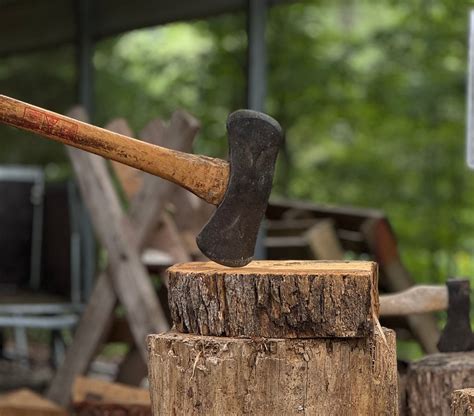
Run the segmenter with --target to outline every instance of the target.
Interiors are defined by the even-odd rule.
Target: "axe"
[[[414,286],[404,291],[398,293],[380,296],[380,316],[403,316],[440,311],[447,311],[447,320],[438,343],[438,349],[442,352],[474,351],[474,335],[471,329],[470,314],[470,283],[468,279],[449,279],[445,286],[435,285],[424,285]]]
[[[282,130],[278,122],[267,115],[249,110],[238,110],[228,116],[227,123],[230,163],[219,159],[180,152],[137,140],[4,96],[0,94],[0,122],[35,133],[48,138],[125,164],[173,182],[192,192],[209,203],[217,205],[217,209],[196,238],[199,249],[210,259],[225,266],[236,267],[244,266],[252,260],[259,226],[265,212],[271,190],[275,162],[282,139]]]

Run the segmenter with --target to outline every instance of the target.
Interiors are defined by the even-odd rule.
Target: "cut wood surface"
[[[377,267],[373,262],[276,261],[254,261],[245,267],[236,269],[224,267],[212,262],[196,262],[176,265],[168,269],[169,281],[169,303],[173,322],[178,331],[206,335],[292,338],[297,337],[360,337],[372,334],[375,318],[378,314]]]
[[[27,389],[22,389],[13,391],[0,396],[0,416],[67,416],[68,412],[63,408],[54,403]]]
[[[373,416],[398,414],[395,338],[393,331],[385,330],[386,343],[378,333],[372,338],[334,339],[252,339],[202,336],[174,333],[149,336],[149,373],[152,407],[155,415],[250,415],[261,416],[276,415]]]
[[[430,355],[416,362],[411,364],[407,377],[407,411],[410,416],[424,416],[428,415],[447,416],[451,415],[450,407],[452,391],[459,389],[468,388],[474,386],[474,352],[465,352],[461,353],[441,353]]]
[[[456,390],[452,393],[451,400],[451,412],[452,416],[467,416],[474,415],[474,388],[467,388],[465,389]]]

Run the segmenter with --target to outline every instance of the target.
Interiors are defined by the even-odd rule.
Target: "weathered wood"
[[[304,234],[320,220],[313,218],[308,219],[287,219],[271,220],[267,220],[266,223],[267,234],[270,236],[296,236]]]
[[[423,416],[428,415],[447,416],[451,414],[450,406],[451,402],[451,394],[455,390],[474,386],[474,352],[467,352],[465,353],[442,353],[430,355],[416,362],[411,364],[407,377],[407,406],[408,414],[412,416]]]
[[[205,335],[291,338],[296,337],[362,337],[372,334],[375,318],[378,314],[377,267],[374,262],[264,261],[254,261],[244,268],[232,269],[210,262],[199,262],[176,265],[168,269],[169,279],[169,302],[173,323],[180,332],[188,332]]]
[[[414,280],[406,268],[401,260],[397,246],[397,242],[387,219],[383,217],[368,219],[362,224],[361,229],[374,256],[385,278],[384,285],[392,292],[396,292],[408,289],[413,286]],[[419,314],[415,315],[407,316],[408,323],[411,331],[420,344],[424,351],[431,354],[438,352],[437,345],[440,336],[436,318],[431,314]]]
[[[149,391],[147,389],[132,387],[126,385],[99,380],[91,378],[82,377],[78,377],[74,383],[73,392],[73,406],[78,416],[88,416],[92,415],[96,416],[125,415],[146,416],[151,415],[151,408]]]
[[[344,258],[344,251],[340,243],[334,226],[334,222],[329,219],[325,219],[318,222],[309,229],[305,234],[310,248],[315,259],[322,260],[340,260]]]
[[[5,416],[65,416],[69,413],[63,408],[50,401],[43,398],[29,389],[19,389],[0,396],[0,415]]]
[[[407,402],[407,392],[406,388],[407,378],[409,363],[405,361],[397,360],[398,384],[399,411],[400,416],[406,416],[407,414],[406,406]],[[398,334],[396,334],[398,341],[399,337]]]
[[[132,386],[140,386],[147,375],[147,365],[143,358],[135,346],[133,346],[126,355],[120,364],[116,377],[116,382],[126,384]]]
[[[114,161],[113,167],[121,185],[128,199],[131,203],[130,217],[135,226],[136,239],[140,242],[139,248],[150,247],[165,249],[170,255],[174,262],[186,262],[192,260],[171,215],[164,211],[166,202],[170,200],[172,194],[188,192],[170,182]],[[148,123],[141,131],[140,138],[150,143],[185,152],[191,152],[193,141],[200,126],[196,119],[184,111],[178,110],[173,113],[169,124],[165,124],[161,119],[155,119]],[[120,365],[116,380],[129,384],[138,385],[146,375],[146,363],[141,357],[135,345],[133,345]],[[131,131],[124,119],[116,119],[109,123],[105,128],[131,137]],[[164,284],[168,285],[166,277]],[[169,313],[166,306],[165,312]]]
[[[141,262],[137,249],[138,243],[134,234],[132,225],[123,212],[112,184],[109,178],[105,162],[102,158],[71,148],[67,148],[69,153],[76,175],[83,199],[91,215],[91,219],[99,239],[108,252],[110,276],[116,293],[120,301],[125,307],[133,335],[138,345],[144,346],[145,339],[150,330],[157,329],[166,330],[168,326],[161,306],[158,301],[147,273]]]
[[[161,220],[161,213],[165,207],[165,202],[169,200],[173,193],[180,193],[172,183],[158,179],[151,175],[144,175],[143,183],[139,192],[133,197],[130,212],[130,218],[136,224],[135,231],[137,238],[141,241],[149,241]],[[143,130],[140,136],[145,140],[155,144],[186,152],[191,151],[193,141],[199,129],[199,123],[190,115],[183,111],[177,111],[172,114],[171,120],[168,126],[159,120],[155,120],[149,123]],[[185,207],[189,213],[189,207]]]
[[[137,193],[140,189],[142,185],[144,172],[121,163],[115,161],[111,161],[111,164],[115,173],[124,192],[129,198]],[[134,134],[127,122],[124,118],[118,118],[111,121],[105,125],[104,129],[129,137],[133,137]]]
[[[452,393],[451,400],[451,416],[465,416],[474,415],[474,388],[467,388],[465,389],[456,390]]]
[[[86,371],[98,350],[108,333],[108,329],[112,323],[113,314],[117,301],[117,297],[113,289],[111,282],[108,275],[102,272],[98,278],[88,302],[75,332],[73,340],[66,350],[66,355],[62,364],[58,369],[51,383],[47,392],[47,397],[51,400],[62,405],[69,404],[70,390],[77,375],[82,374]]]
[[[253,339],[201,336],[173,333],[149,336],[149,373],[152,408],[155,415],[241,415],[246,414],[258,416],[277,415],[349,415],[398,415],[398,407],[395,340],[393,331],[385,330],[386,344],[378,333],[373,338],[341,339]]]
[[[86,402],[79,403],[74,406],[74,416],[120,416],[124,415],[143,416],[152,416],[151,408],[143,405],[127,404],[115,404],[95,402]]]
[[[69,403],[69,395],[72,384],[76,376],[86,371],[105,335],[113,317],[113,312],[117,299],[112,282],[114,270],[110,270],[108,275],[101,275],[98,280],[81,319],[72,344],[68,347],[64,362],[57,372],[51,384],[47,394],[50,399],[58,403],[65,404]],[[90,185],[82,184],[82,190],[89,198],[89,207],[91,214],[97,213],[99,219],[103,224],[99,224],[101,236],[106,234],[113,238],[121,234],[116,234],[124,218],[107,173],[103,164],[99,167],[103,176],[96,180],[92,179]],[[78,154],[77,158],[83,157],[86,163],[78,166],[76,161],[76,172],[81,180],[84,170],[91,169],[87,161],[98,159],[92,155]],[[103,206],[109,207],[115,214],[115,220],[113,230],[114,234],[110,235],[107,226],[109,220],[107,212],[103,210]],[[82,109],[77,108],[71,111],[71,116],[86,120],[87,116]],[[149,291],[147,296],[152,297],[154,292],[145,273],[146,278],[145,289]],[[134,240],[137,246],[142,246],[143,242],[129,231],[130,240]],[[136,285],[130,281],[130,276],[137,276],[133,272],[129,276],[121,275],[127,285]],[[95,201],[98,205],[92,205],[90,191],[99,198]],[[103,188],[108,190],[109,200],[104,201]],[[167,322],[163,315],[161,328],[166,329]],[[144,352],[143,343],[139,343],[139,350],[143,356]],[[148,219],[137,215],[136,221],[144,221]],[[136,293],[135,286],[131,287],[131,293]],[[73,158],[76,151],[71,148]],[[143,269],[138,272],[143,277]],[[130,245],[129,249],[137,250]],[[156,316],[149,318],[156,320]],[[108,248],[111,249],[109,237],[109,244]],[[138,250],[135,255],[138,259]],[[122,271],[127,273],[128,268]],[[143,331],[149,331],[146,327]]]
[[[23,102],[4,96],[0,94],[0,119],[3,123],[32,132],[70,146],[90,152],[119,162],[155,175],[184,187],[210,203],[217,205],[223,198],[228,184],[230,168],[228,162],[218,159],[180,152],[151,144],[124,136]]]
[[[446,286],[434,285],[418,285],[394,294],[381,295],[379,299],[380,301],[380,316],[401,316],[438,311],[443,311],[447,310],[448,304],[448,291]]]
[[[77,377],[74,383],[72,397],[74,403],[86,401],[95,401],[107,403],[129,403],[145,405],[150,405],[150,395],[148,389],[133,387],[118,383],[114,383],[89,377]]]

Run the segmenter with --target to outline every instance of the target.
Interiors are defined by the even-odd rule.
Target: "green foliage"
[[[305,1],[272,8],[268,17],[268,112],[277,118],[286,130],[286,146],[278,165],[275,194],[323,203],[373,207],[386,211],[399,237],[401,250],[409,269],[418,281],[440,281],[453,274],[473,275],[474,222],[473,175],[464,166],[465,79],[468,5],[452,0],[414,0],[410,2],[364,0],[360,1]],[[196,152],[225,157],[224,123],[228,112],[245,105],[246,41],[244,15],[234,14],[188,24],[176,24],[133,32],[98,43],[94,60],[96,75],[96,123],[102,125],[116,116],[126,117],[136,132],[154,117],[168,118],[178,106],[189,110],[202,122],[202,129],[195,147]],[[4,93],[62,112],[73,104],[74,80],[72,48],[63,48],[54,51],[4,58],[0,63],[0,90]],[[65,163],[61,146],[33,138],[1,126],[0,162]]]

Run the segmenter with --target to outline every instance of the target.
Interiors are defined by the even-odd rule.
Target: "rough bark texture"
[[[374,319],[378,314],[377,267],[374,262],[272,261],[255,261],[243,268],[232,269],[211,262],[203,263],[187,263],[174,266],[169,269],[169,302],[173,323],[178,331],[204,335],[291,338],[336,337],[362,337],[372,335]]]
[[[150,335],[148,339],[149,357],[149,375],[153,415],[251,415],[255,416],[282,415],[319,415],[323,416],[365,415],[398,415],[398,407],[395,338],[393,331],[385,330],[387,345],[377,331],[372,338],[332,339],[252,339],[203,336],[173,333]]]
[[[450,405],[451,403],[451,394],[455,390],[474,386],[474,353],[441,353],[428,356],[415,363],[411,363],[407,378],[407,413],[412,416],[417,415],[423,416],[428,415],[447,416],[451,415]]]
[[[474,415],[474,388],[465,388],[467,389],[455,390],[451,397],[451,404],[452,416],[463,416]]]

